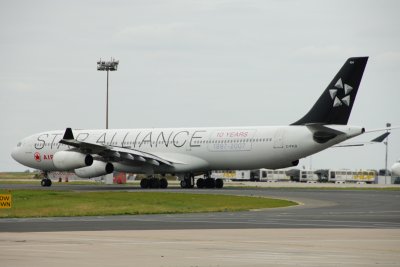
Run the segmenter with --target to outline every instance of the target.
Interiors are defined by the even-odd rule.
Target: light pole
[[[100,59],[97,63],[97,70],[100,71],[107,71],[107,84],[106,103],[106,129],[108,129],[108,108],[109,90],[109,85],[108,87],[109,81],[109,71],[116,71],[118,67],[119,61],[117,61],[114,59],[112,57],[110,61],[103,61]]]
[[[385,141],[386,148],[385,163],[385,184],[386,182],[386,181],[388,173],[387,167],[388,157],[388,135],[386,138],[386,143]],[[386,126],[387,128],[391,127],[391,123],[387,123]],[[386,131],[389,132],[389,130]]]

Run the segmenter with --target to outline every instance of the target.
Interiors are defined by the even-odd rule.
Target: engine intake
[[[112,173],[114,171],[114,167],[113,164],[95,160],[91,166],[75,169],[75,171],[74,171],[76,175],[82,178],[90,178],[108,174]]]
[[[61,171],[67,171],[83,167],[92,165],[93,161],[93,157],[89,154],[84,154],[79,152],[73,151],[59,151],[54,154],[53,159],[53,163],[55,167]]]

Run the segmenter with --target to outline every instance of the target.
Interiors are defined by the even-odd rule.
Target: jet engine
[[[400,176],[400,158],[391,168],[392,176]]]
[[[108,174],[112,173],[114,171],[114,167],[113,164],[105,162],[95,160],[91,166],[75,169],[75,171],[74,171],[76,175],[82,178],[90,178]]]
[[[93,161],[93,157],[89,154],[84,154],[79,152],[73,151],[59,151],[54,154],[53,159],[53,163],[55,167],[61,171],[65,171],[72,170],[74,169],[92,165]]]

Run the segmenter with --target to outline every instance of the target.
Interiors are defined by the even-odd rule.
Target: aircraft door
[[[284,146],[285,129],[284,128],[280,128],[275,132],[274,139],[274,144],[273,148],[283,148]]]

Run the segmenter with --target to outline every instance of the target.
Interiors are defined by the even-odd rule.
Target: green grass
[[[0,172],[0,180],[3,179],[33,179],[35,174],[36,173],[29,172],[31,173],[21,172]]]
[[[202,194],[173,193],[153,192],[83,192],[61,191],[26,190],[0,190],[0,194],[12,193],[12,209],[0,209],[0,218],[22,217],[51,217],[76,216],[130,215],[145,214],[191,213],[200,212],[244,211],[245,210],[284,207],[296,205],[298,204],[291,201],[258,197],[249,197],[222,195]]]
[[[81,181],[83,180],[75,181],[71,181],[67,183],[65,182],[60,183],[54,180],[53,179],[52,187],[56,187],[60,185],[66,185],[70,184],[71,185],[96,185],[103,186],[106,184],[102,182],[92,181]],[[20,181],[16,180],[17,181],[9,180],[5,181],[0,180],[0,185],[3,184],[11,185],[14,184],[21,184],[32,185],[36,185],[40,186],[40,184],[41,180],[24,181]],[[126,184],[118,184],[121,186],[126,185],[128,186],[133,185],[137,185],[135,184],[128,183]]]

